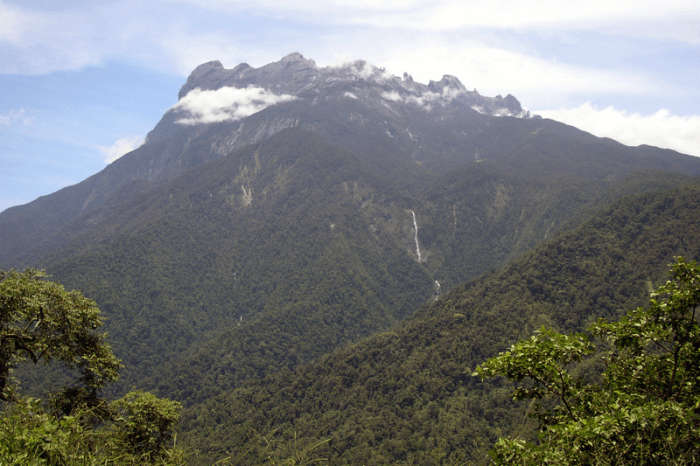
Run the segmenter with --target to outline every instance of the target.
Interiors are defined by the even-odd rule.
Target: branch
[[[30,357],[35,364],[37,363],[39,359],[33,350],[26,346],[26,342],[33,342],[35,339],[32,337],[28,337],[20,335],[12,334],[7,335],[3,335],[3,339],[9,339],[11,338],[15,340],[15,345],[19,350],[23,350],[28,353]]]
[[[565,395],[565,386],[567,385],[563,377],[563,371],[559,369],[558,371],[561,382],[561,391],[559,395],[571,418],[576,422],[578,421],[577,417],[573,414],[572,410],[567,401]]]

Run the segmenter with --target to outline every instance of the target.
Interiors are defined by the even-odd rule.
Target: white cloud
[[[229,13],[242,11],[266,14],[280,18],[296,18],[301,17],[318,19],[324,16],[333,23],[348,21],[348,14],[362,12],[384,12],[412,10],[428,3],[424,0],[296,0],[292,1],[286,0],[170,0],[174,3],[188,4],[217,11]]]
[[[682,23],[688,28],[665,27],[660,30],[679,35],[684,29],[699,36],[700,9],[691,2],[670,0],[663,7],[627,2],[594,2],[576,7],[557,1],[547,0],[546,8],[537,3],[507,0],[496,9],[491,2],[461,1],[421,2],[332,0],[327,2],[266,0],[180,1],[175,7],[167,1],[140,2],[133,0],[118,3],[92,2],[79,8],[68,3],[65,8],[48,10],[8,5],[0,0],[0,56],[4,57],[3,71],[7,73],[43,73],[65,69],[76,69],[113,60],[135,62],[153,68],[187,74],[198,64],[217,58],[230,67],[243,60],[257,66],[273,61],[292,50],[300,50],[320,63],[336,64],[360,57],[385,67],[397,75],[407,70],[421,81],[440,78],[436,74],[448,73],[458,76],[469,87],[475,87],[485,95],[513,93],[529,105],[550,108],[564,105],[564,94],[635,93],[658,92],[663,86],[645,76],[636,75],[623,68],[614,69],[575,64],[576,57],[570,57],[572,63],[562,63],[548,57],[538,57],[521,50],[486,45],[475,41],[472,34],[450,34],[454,27],[523,28],[546,23],[554,26],[582,18],[578,24],[609,18],[613,21],[672,20],[684,12]],[[273,20],[275,29],[266,30],[268,41],[256,40],[235,28],[211,27],[204,31],[195,16],[185,17],[175,12],[194,8],[199,13],[216,9],[219,17],[236,22],[249,13],[258,14],[256,27],[266,28],[266,18]],[[285,33],[278,23],[290,19],[314,32],[307,34]],[[337,32],[333,29],[314,30],[312,25],[318,15],[325,23],[350,25]],[[646,35],[658,34],[659,27],[640,27]],[[369,75],[375,71],[368,64],[357,70]],[[143,18],[159,16],[158,25]]]
[[[394,91],[389,91],[391,92],[383,92],[381,95],[382,98],[393,102],[398,102],[403,100],[401,96],[398,92]]]
[[[117,139],[114,143],[108,146],[98,146],[98,150],[103,154],[105,163],[111,163],[127,153],[132,151],[141,146],[144,141],[144,137],[134,136],[130,136]]]
[[[529,1],[501,0],[495,8],[493,2],[462,0],[409,1],[333,0],[324,1],[242,0],[172,0],[66,3],[50,8],[33,7],[31,2],[13,4],[0,0],[0,56],[4,73],[44,73],[115,61],[134,63],[153,69],[187,74],[199,63],[218,58],[228,67],[245,60],[255,67],[273,61],[295,49],[323,64],[339,64],[358,57],[383,66],[398,76],[406,70],[422,83],[446,73],[456,75],[469,88],[476,88],[485,95],[513,93],[528,107],[557,108],[602,94],[618,94],[664,98],[673,93],[689,93],[687,89],[651,76],[662,75],[663,64],[630,64],[638,71],[627,70],[624,59],[612,66],[590,64],[591,50],[581,50],[589,59],[587,64],[577,64],[578,56],[566,56],[563,62],[514,43],[488,39],[490,34],[498,36],[502,28],[545,35],[547,31],[602,30],[654,38],[664,37],[700,43],[700,3],[695,0],[590,1],[577,6],[557,0]],[[236,25],[244,20],[265,33],[265,40]],[[677,70],[677,75],[694,73],[692,55],[688,56],[689,68]],[[357,70],[367,75],[375,71],[367,64]],[[202,19],[216,21],[220,22],[204,28]],[[147,18],[158,17],[157,25]],[[289,29],[283,26],[291,19]]]
[[[402,95],[395,91],[383,92],[379,95],[385,100],[395,102],[401,102],[405,104],[412,104],[429,111],[433,108],[433,104],[442,105],[446,105],[456,98],[464,93],[463,89],[445,86],[440,93],[430,91],[418,92],[415,91]]]
[[[17,41],[19,37],[21,37],[23,31],[30,22],[31,19],[28,14],[18,9],[5,4],[4,2],[0,2],[0,40],[9,41]]]
[[[477,82],[490,94],[496,93],[515,88],[520,92],[550,92],[564,91],[568,93],[575,92],[610,92],[641,93],[652,87],[651,83],[639,77],[592,68],[554,62],[521,53],[469,43],[464,43],[459,47],[434,46],[416,49],[416,54],[419,58],[418,66],[423,69],[443,69],[443,73],[455,74],[468,81]],[[406,60],[408,56],[401,54],[396,60]],[[395,66],[393,61],[386,66]],[[451,73],[450,68],[456,72]]]
[[[207,61],[218,60],[225,66],[232,67],[243,61],[254,63],[263,64],[278,60],[282,57],[275,51],[270,50],[266,53],[258,51],[251,47],[241,47],[235,36],[226,33],[216,32],[195,33],[186,31],[181,28],[172,28],[165,34],[160,35],[154,38],[154,48],[160,51],[164,66],[172,69],[181,74],[186,76],[197,66]]]
[[[605,0],[591,0],[573,5],[559,0],[500,0],[496,6],[492,1],[444,0],[435,2],[423,2],[419,7],[399,9],[391,9],[384,15],[378,15],[376,11],[370,16],[359,16],[352,20],[382,27],[403,27],[415,29],[447,30],[468,27],[482,27],[516,29],[524,29],[548,27],[555,28],[588,28],[617,23],[630,23],[675,18],[680,19],[700,15],[700,8],[695,0],[670,0],[666,2],[659,2],[655,0],[620,0],[613,2]],[[639,31],[641,35],[647,31]]]
[[[0,53],[3,57],[3,73],[38,74],[52,71],[76,69],[90,65],[98,64],[105,54],[104,37],[100,39],[101,18],[96,17],[92,20],[82,11],[58,11],[48,12],[36,11],[30,8],[10,5],[0,0]]]
[[[363,79],[369,79],[373,77],[383,77],[384,71],[379,69],[365,61],[356,61],[349,64],[356,74]],[[344,64],[340,66],[347,66]]]
[[[664,87],[649,77],[624,70],[610,70],[553,61],[523,53],[488,46],[469,39],[452,39],[448,44],[430,34],[396,34],[389,40],[381,40],[382,35],[368,34],[351,40],[358,54],[364,52],[364,58],[373,63],[382,65],[392,74],[400,76],[406,71],[421,83],[439,79],[444,74],[456,75],[468,89],[476,88],[482,95],[513,94],[528,107],[538,106],[544,108],[561,106],[573,94],[587,96],[604,93],[616,93],[626,95],[648,95]],[[319,42],[325,48],[313,51],[315,60],[320,63],[338,63],[347,62],[347,57],[343,55],[336,56],[334,45],[345,38],[330,36]],[[385,44],[380,48],[372,46],[379,42]]]
[[[240,60],[264,64],[294,49],[319,50],[318,40],[308,39],[322,33],[313,27],[343,26],[343,30],[328,47],[353,58],[381,49],[389,52],[398,49],[407,36],[423,33],[422,41],[431,35],[438,46],[459,50],[450,34],[454,31],[491,30],[497,34],[502,29],[542,33],[549,31],[603,30],[608,33],[686,41],[695,44],[700,43],[700,3],[695,0],[670,0],[663,2],[651,0],[590,1],[575,5],[557,0],[502,0],[497,3],[472,0],[401,1],[339,0],[320,1],[244,0],[155,0],[148,2],[133,0],[78,3],[62,2],[60,7],[42,8],[26,3],[11,4],[0,0],[0,54],[3,58],[3,73],[44,73],[59,70],[77,69],[114,60],[140,63],[149,67],[187,73],[197,64],[215,58],[233,66]],[[264,29],[266,42],[236,26],[225,28],[226,22],[237,24],[245,19]],[[279,25],[292,20],[291,27],[312,31],[308,35],[292,33]],[[212,9],[221,21],[212,27],[202,20],[212,20]],[[357,47],[365,36],[375,37],[368,46]],[[148,18],[159,17],[157,24]],[[372,60],[383,65],[384,60]]]
[[[233,121],[241,119],[258,112],[271,105],[294,100],[294,96],[284,94],[278,95],[264,89],[256,87],[240,88],[227,86],[214,90],[203,90],[196,88],[188,92],[172,109],[189,113],[187,117],[179,119],[177,123],[188,125]]]
[[[668,110],[662,109],[652,114],[644,115],[636,113],[631,113],[609,106],[605,108],[597,108],[589,103],[585,103],[577,107],[549,110],[540,110],[533,113],[570,124],[598,136],[610,137],[628,145],[637,145],[644,144],[673,149],[683,153],[700,156],[700,115],[681,116],[671,114]]]
[[[661,37],[693,43],[700,41],[700,32],[696,26],[700,16],[700,4],[695,0],[670,0],[662,2],[655,0],[590,0],[573,4],[559,0],[500,0],[496,3],[482,0],[433,0],[429,1],[371,0],[300,0],[291,2],[286,0],[174,0],[178,2],[229,13],[245,11],[264,16],[325,24],[368,26],[385,29],[402,29],[440,31],[448,31],[466,28],[486,28],[520,30],[587,30],[603,28],[611,32],[643,37]],[[688,26],[679,31],[671,25],[680,23]]]
[[[28,115],[24,108],[17,109],[12,109],[4,113],[0,113],[0,126],[8,126],[13,125],[18,123],[24,125],[29,125],[32,121],[32,117]]]

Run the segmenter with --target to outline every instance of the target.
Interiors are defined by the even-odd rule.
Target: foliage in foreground
[[[179,418],[180,405],[176,402],[158,398],[147,392],[131,392],[118,400],[109,402],[99,398],[99,391],[106,383],[117,379],[120,363],[105,340],[105,335],[96,331],[103,324],[96,304],[76,291],[67,292],[61,285],[43,279],[44,274],[33,269],[22,272],[0,272],[0,464],[175,464],[183,462],[183,452],[173,446],[173,430]],[[81,373],[76,384],[53,394],[46,400],[21,396],[11,372],[26,359],[35,363],[59,361]]]
[[[617,322],[608,322],[602,319],[590,327],[589,334],[564,335],[544,327],[527,340],[516,343],[510,350],[492,358],[477,367],[473,374],[482,377],[505,376],[515,381],[514,399],[534,399],[534,414],[540,423],[539,442],[535,444],[518,438],[500,438],[492,454],[497,463],[518,464],[695,464],[700,456],[700,425],[697,418],[700,405],[700,329],[696,312],[700,303],[700,267],[679,257],[671,269],[672,278],[652,293],[649,305],[631,311]],[[585,363],[603,364],[602,380],[591,383],[590,371],[580,370]],[[592,338],[599,340],[602,351],[597,353]]]

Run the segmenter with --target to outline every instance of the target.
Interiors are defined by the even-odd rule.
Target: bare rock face
[[[278,94],[288,94],[312,100],[348,97],[348,93],[366,103],[376,103],[380,98],[389,101],[393,107],[406,107],[400,111],[412,111],[418,109],[431,110],[451,104],[492,116],[509,116],[522,117],[529,116],[513,96],[491,98],[479,95],[477,91],[468,91],[456,76],[445,75],[438,81],[430,81],[427,85],[416,82],[405,72],[402,77],[390,75],[383,69],[360,60],[338,66],[318,67],[315,62],[298,53],[291,53],[280,60],[258,68],[242,63],[231,69],[226,69],[217,61],[208,62],[196,67],[179,93],[179,99],[194,89],[213,90],[228,86],[237,88],[256,87]]]
[[[181,98],[190,90],[196,87],[205,88],[209,88],[209,89],[218,87],[224,78],[226,71],[220,61],[216,60],[204,63],[196,67],[191,73],[179,93],[178,97]]]
[[[293,53],[283,57],[280,61],[271,63],[256,69],[246,63],[242,63],[231,69],[225,69],[219,61],[211,61],[198,66],[190,75],[178,94],[181,99],[191,90],[197,88],[204,90],[214,90],[226,86],[239,87],[237,88],[252,86],[274,89],[278,91],[296,94],[304,86],[318,76],[319,72],[314,61],[304,58],[300,53]]]

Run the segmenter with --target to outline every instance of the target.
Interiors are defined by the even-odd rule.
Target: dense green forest
[[[135,386],[192,404],[247,380],[313,360],[333,349],[394,325],[435,294],[435,280],[440,281],[442,291],[500,266],[556,232],[580,222],[596,206],[627,193],[671,186],[683,182],[682,176],[647,174],[620,181],[616,177],[601,179],[581,177],[560,166],[556,177],[538,173],[537,166],[519,170],[490,161],[469,162],[444,174],[433,173],[411,161],[396,162],[392,172],[383,172],[370,164],[367,153],[359,157],[305,130],[285,130],[265,141],[190,170],[165,184],[148,189],[135,188],[97,211],[88,212],[66,246],[46,255],[41,263],[56,280],[83,291],[101,304],[112,344],[127,366],[114,390],[118,395]],[[417,262],[411,210],[416,213],[423,261]],[[249,205],[245,192],[253,193]]]
[[[471,375],[475,366],[544,325],[563,331],[580,330],[600,317],[616,319],[626,310],[644,303],[650,289],[663,279],[666,266],[673,256],[700,257],[700,188],[690,185],[681,188],[657,190],[619,200],[572,230],[560,234],[501,269],[460,286],[421,309],[404,322],[387,331],[335,351],[311,363],[291,365],[257,379],[254,373],[229,392],[206,364],[189,366],[188,377],[201,375],[196,389],[206,394],[189,395],[191,400],[202,400],[185,408],[179,439],[185,450],[168,448],[171,430],[178,417],[176,404],[136,391],[95,411],[96,402],[65,389],[61,398],[49,395],[47,404],[22,396],[4,407],[1,428],[7,448],[3,454],[14,461],[29,449],[43,461],[151,461],[238,464],[329,459],[332,463],[351,464],[431,464],[484,462],[498,437],[515,436],[517,445],[500,439],[496,457],[509,462],[515,457],[507,448],[534,442],[539,422],[531,417],[534,406],[511,401],[512,386],[503,380],[481,382]],[[285,356],[285,343],[274,338],[285,333],[276,328],[259,330],[271,339],[260,346],[272,354]],[[141,450],[128,440],[145,436],[155,442],[155,450]],[[39,317],[21,316],[17,319],[29,329]],[[8,297],[17,286],[12,280],[3,279]],[[583,374],[596,373],[596,363],[583,365]],[[161,417],[163,423],[144,428],[144,421]],[[539,449],[523,460],[537,463]]]
[[[581,226],[550,241],[498,271],[459,287],[423,309],[401,326],[335,352],[314,363],[266,377],[185,410],[182,435],[203,463],[223,458],[240,465],[262,461],[272,451],[280,457],[287,457],[295,446],[309,446],[328,439],[313,452],[336,463],[367,464],[405,463],[420,464],[482,462],[497,437],[505,434],[534,432],[536,427],[525,415],[526,406],[512,403],[509,386],[501,381],[481,382],[470,375],[476,365],[543,325],[564,331],[579,330],[599,317],[617,318],[625,310],[643,304],[653,284],[660,283],[674,254],[694,258],[700,254],[700,191],[697,186],[627,198],[606,209]]]
[[[106,326],[116,350],[126,361],[122,389],[135,384],[187,402],[208,396],[215,384],[193,385],[188,379],[181,383],[172,376],[178,372],[163,365],[202,353],[201,367],[210,367],[209,376],[223,387],[316,357],[337,346],[398,322],[434,292],[431,278],[403,247],[371,228],[371,218],[357,208],[366,201],[361,192],[377,193],[377,186],[361,187],[358,180],[372,180],[355,157],[308,133],[298,131],[285,133],[261,144],[183,175],[171,184],[133,199],[110,217],[110,228],[98,227],[77,239],[74,247],[55,252],[46,260],[48,272],[68,286],[77,287],[98,301],[107,318]],[[405,230],[406,244],[410,246],[411,214],[397,205],[385,211],[387,218]],[[242,183],[252,189],[254,201],[248,206],[243,202]],[[266,346],[265,341],[276,339],[278,347]]]
[[[2,367],[14,368],[23,360],[58,359],[78,369],[77,385],[68,385],[39,401],[15,390],[15,382],[5,374],[0,432],[3,458],[13,464],[28,460],[40,463],[142,463],[147,462],[245,464],[304,462],[325,459],[335,464],[455,464],[484,462],[495,443],[497,461],[538,464],[544,461],[586,462],[565,449],[568,444],[605,445],[588,439],[597,431],[567,424],[561,410],[545,399],[541,405],[511,401],[512,385],[505,380],[482,381],[472,375],[473,369],[515,341],[535,332],[534,346],[522,348],[532,353],[532,365],[518,365],[526,372],[548,362],[537,363],[541,345],[554,345],[556,355],[566,363],[583,359],[590,351],[583,337],[559,335],[558,331],[578,331],[603,316],[613,322],[628,310],[645,303],[650,290],[664,279],[667,266],[673,256],[700,257],[700,187],[689,186],[623,198],[577,227],[561,234],[499,270],[462,285],[418,310],[411,318],[393,328],[304,364],[259,378],[252,376],[238,388],[209,397],[185,409],[179,429],[182,448],[173,448],[172,432],[179,417],[179,405],[136,390],[113,402],[98,398],[98,390],[115,379],[120,365],[98,329],[103,324],[95,303],[46,280],[36,272],[4,273],[0,279],[4,326]],[[651,411],[638,403],[624,409],[633,416],[654,416],[685,435],[664,440],[665,449],[693,458],[696,432],[687,428],[695,388],[688,389],[682,417],[670,404]],[[571,373],[590,388],[566,388],[572,393],[592,394],[602,381],[598,376],[603,358],[582,363]],[[520,380],[517,370],[503,369],[505,354],[478,368],[479,374],[504,374]],[[637,460],[655,448],[639,440],[645,431],[634,430],[624,436],[640,448],[626,452]],[[615,345],[631,343],[614,324],[596,323],[598,334],[611,336]],[[622,384],[626,365],[620,362],[605,371],[607,383]],[[656,301],[619,322],[623,325],[666,306]],[[193,366],[191,372],[203,369],[201,387],[212,383],[211,394],[222,388],[205,367]],[[540,398],[530,385],[516,390],[520,398]],[[654,296],[673,296],[678,290],[667,283]],[[652,365],[659,357],[642,352],[638,357]],[[678,374],[679,380],[695,367],[691,360]],[[23,344],[13,336],[22,327],[27,333]],[[595,449],[589,454],[598,459],[612,451]],[[534,444],[538,427],[546,435]],[[697,299],[697,276],[690,286]],[[655,327],[660,340],[670,335]],[[273,352],[279,343],[272,340],[268,346]],[[666,371],[647,370],[647,377]],[[654,458],[664,463],[664,450]],[[640,378],[639,387],[651,386]],[[536,330],[544,325],[557,330]]]

